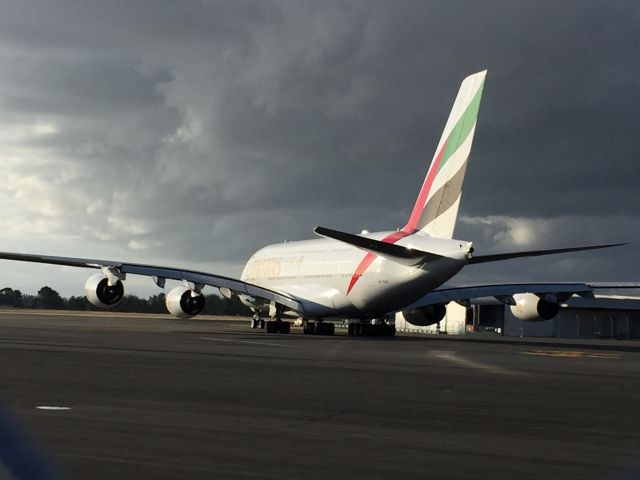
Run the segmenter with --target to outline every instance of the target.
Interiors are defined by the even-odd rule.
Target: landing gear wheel
[[[329,322],[328,323],[322,322],[317,322],[315,328],[315,333],[318,335],[327,335],[329,336],[334,335],[335,331],[335,326],[333,323]]]
[[[386,324],[385,327],[384,336],[391,337],[395,337],[396,331],[396,329],[394,325],[392,325]]]
[[[251,329],[255,329],[259,327],[264,329],[264,320],[260,317],[261,316],[257,313],[253,315],[250,326]]]
[[[275,320],[277,321],[270,321],[266,322],[266,333],[277,333],[286,334],[290,333],[290,328],[291,324],[288,322],[281,321]]]
[[[313,323],[308,321],[304,321],[303,326],[303,334],[308,335],[312,335],[316,333],[315,324]]]
[[[348,325],[347,331],[349,336],[370,336],[377,337],[381,336],[388,337],[394,337],[396,332],[395,326],[385,323],[379,324],[357,323],[353,322]]]

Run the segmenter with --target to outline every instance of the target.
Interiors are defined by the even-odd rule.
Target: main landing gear
[[[290,322],[276,319],[271,321],[266,321],[262,318],[255,314],[251,321],[251,329],[265,329],[267,333],[281,333],[286,334],[290,333]]]
[[[335,327],[334,323],[330,322],[316,321],[303,320],[303,333],[306,335],[326,335],[330,336],[335,334]]]
[[[282,321],[281,317],[283,309],[281,306],[276,306],[276,313],[275,320],[266,321],[261,317],[259,313],[255,313],[251,321],[251,328],[254,329],[258,328],[265,329],[267,333],[277,333],[286,334],[290,333],[290,329],[291,325],[289,321]]]
[[[347,331],[349,336],[390,337],[394,337],[396,332],[395,326],[385,322],[373,323],[362,321],[349,322]]]
[[[349,336],[386,337],[391,337],[395,336],[396,330],[394,325],[382,319],[374,319],[372,320],[353,320],[349,321],[347,331]],[[265,321],[257,312],[251,321],[251,329],[265,329],[267,333],[284,334],[290,334],[291,322],[281,320],[282,308],[277,307],[274,320]],[[308,335],[321,335],[332,336],[335,332],[335,323],[328,321],[304,319],[302,322],[303,334]]]
[[[290,322],[277,319],[275,320],[266,322],[266,333],[271,333],[290,334],[290,326],[291,326]]]

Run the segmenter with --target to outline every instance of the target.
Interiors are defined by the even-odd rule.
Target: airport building
[[[586,339],[640,339],[640,297],[600,296],[592,299],[577,297],[573,297],[561,304],[561,310],[555,318],[544,321],[524,321],[514,316],[509,306],[495,301],[486,302],[466,308],[454,302],[448,303],[446,316],[438,324],[422,327],[412,325],[404,319],[401,313],[397,314],[395,319],[397,331],[413,333],[461,335],[472,333],[483,333],[515,337],[581,338]]]

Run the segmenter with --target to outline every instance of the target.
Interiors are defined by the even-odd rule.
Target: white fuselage
[[[470,243],[463,241],[435,238],[421,233],[404,237],[395,244],[441,255],[444,257],[418,267],[404,265],[333,239],[317,239],[269,245],[256,252],[246,264],[241,277],[244,281],[294,297],[303,303],[305,312],[296,312],[307,318],[334,316],[365,318],[375,318],[401,309],[447,281],[465,265]],[[378,232],[362,235],[379,241],[395,232]]]

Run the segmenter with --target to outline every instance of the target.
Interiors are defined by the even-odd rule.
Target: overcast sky
[[[639,280],[640,254],[640,109],[640,4],[636,1],[441,1],[158,1],[6,1],[0,6],[0,250],[124,260],[190,268],[236,276],[251,253],[265,244],[312,237],[315,225],[350,231],[396,229],[406,222],[461,80],[472,72],[489,69],[455,237],[474,241],[477,253],[625,241],[635,244],[614,250],[479,265],[465,269],[458,281]],[[88,272],[75,269],[1,262],[0,284],[34,293],[46,283],[66,295],[80,294]],[[129,281],[129,291],[143,296],[156,292],[150,279]]]

